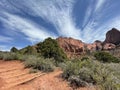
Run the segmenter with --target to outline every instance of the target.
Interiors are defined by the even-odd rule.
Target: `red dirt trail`
[[[35,73],[30,74],[29,71],[29,69],[25,69],[24,66],[24,64],[18,61],[1,61],[0,59],[0,90],[74,90],[69,86],[68,82],[64,80],[60,77],[62,72],[61,70],[57,69],[53,72],[49,73],[45,73],[41,72]],[[78,89],[74,89],[77,90],[96,90],[92,88],[80,88]]]

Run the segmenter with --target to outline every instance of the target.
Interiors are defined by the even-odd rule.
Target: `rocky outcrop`
[[[81,56],[83,54],[87,53],[88,54],[95,51],[107,50],[111,50],[116,48],[116,45],[111,43],[104,43],[98,40],[97,39],[94,43],[88,44],[84,43],[81,41],[76,39],[64,37],[60,37],[56,39],[60,47],[63,49],[66,54],[68,58]]]
[[[102,50],[103,46],[102,48],[102,42],[98,40],[94,41],[96,42],[90,44],[86,44],[86,48],[85,49],[90,51],[90,52]]]
[[[85,44],[81,41],[76,39],[64,37],[60,37],[56,39],[58,42],[58,43],[60,46],[64,51],[67,55],[68,57],[72,57],[79,56],[84,53],[84,46]]]
[[[95,47],[94,46],[94,50],[102,50],[102,42],[98,40],[97,40],[93,43]]]
[[[113,29],[107,32],[106,34],[106,38],[104,42],[100,42],[102,41],[97,40],[93,43],[89,44],[84,43],[80,40],[75,39],[71,38],[64,37],[60,37],[56,39],[58,42],[58,43],[60,46],[64,51],[67,55],[68,57],[72,57],[79,56],[83,54],[88,52],[88,53],[96,51],[107,50],[112,50],[116,48],[116,46],[120,45],[120,31],[114,28]]]
[[[106,34],[106,38],[104,42],[105,43],[111,43],[116,45],[120,44],[120,31],[114,28],[113,29],[107,32]]]
[[[111,50],[116,48],[116,45],[111,43],[105,43],[103,47],[103,50]]]

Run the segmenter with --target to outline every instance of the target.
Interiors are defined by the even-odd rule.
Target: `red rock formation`
[[[71,57],[78,56],[84,53],[84,43],[81,41],[76,39],[64,37],[60,37],[58,38],[57,39],[57,40],[61,48],[64,50],[68,57]]]
[[[105,43],[111,43],[116,45],[120,44],[120,31],[114,28],[113,29],[107,32],[106,34],[106,38],[104,42]]]
[[[104,50],[111,50],[116,48],[116,45],[111,43],[105,43],[103,47]]]
[[[111,50],[116,48],[116,44],[118,46],[119,43],[120,45],[120,31],[116,30],[118,29],[113,28],[113,29],[107,32],[106,34],[106,38],[104,42],[98,41],[97,39],[94,43],[88,44],[86,44],[79,40],[71,38],[63,37],[61,37],[57,38],[57,40],[60,46],[64,51],[67,55],[69,57],[71,57],[80,56],[80,55],[85,53],[89,51],[90,52],[98,50]]]
[[[102,42],[97,40],[93,43],[91,44],[86,44],[87,48],[85,48],[91,51],[91,52],[94,51],[98,50],[102,50]]]

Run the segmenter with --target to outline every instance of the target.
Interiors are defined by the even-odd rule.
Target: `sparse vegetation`
[[[67,60],[67,56],[59,46],[55,39],[47,38],[46,40],[42,42],[37,44],[35,47],[29,46],[23,49],[19,50],[17,50],[14,46],[11,50],[11,52],[0,52],[0,60],[17,60],[24,61],[26,69],[27,68],[32,68],[30,72],[31,73],[35,73],[39,71],[40,70],[44,72],[50,72],[54,70],[56,66],[61,67],[63,70],[63,75],[62,73],[63,78],[69,81],[71,85],[78,87],[95,86],[99,88],[101,90],[119,90],[120,88],[120,58],[118,57],[112,56],[117,53],[117,56],[119,56],[118,52],[119,52],[118,50],[114,51],[112,51],[113,55],[107,52],[101,51],[95,52],[93,56],[93,52],[88,51],[88,53],[80,58],[78,58],[71,60]]]
[[[119,59],[116,57],[107,52],[99,51],[100,52],[96,52],[94,55],[97,60],[104,62],[110,62],[119,63],[120,61],[120,59]]]
[[[40,70],[45,72],[49,72],[54,70],[55,66],[54,64],[54,60],[52,59],[45,59],[41,57],[37,58],[39,57],[32,56],[28,58],[27,59],[25,62],[25,66],[28,67],[32,67],[34,69]]]
[[[112,64],[105,64],[97,61],[89,60],[82,61],[78,60],[80,61],[70,61],[66,62],[66,65],[64,65],[63,72],[63,78],[67,79],[71,84],[72,85],[76,86],[77,87],[81,87],[93,85],[97,86],[100,90],[118,90],[120,89],[119,84],[120,86],[120,79],[119,74],[120,76],[119,68],[120,70],[119,64],[115,64],[117,65],[117,67],[115,71],[112,66],[109,66]]]
[[[3,60],[19,60],[19,58],[18,54],[14,53],[5,52],[1,52],[0,55],[0,59]]]
[[[37,55],[37,51],[35,47],[29,45],[29,46],[26,47],[20,50],[19,49],[19,53],[25,55],[25,54],[28,55]]]

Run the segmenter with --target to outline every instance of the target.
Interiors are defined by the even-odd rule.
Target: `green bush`
[[[37,55],[37,51],[35,47],[33,46],[28,46],[24,48],[20,50],[19,49],[19,53],[25,55],[25,54],[28,55]]]
[[[18,60],[19,59],[18,54],[14,53],[7,52],[3,52],[1,53],[0,54],[0,59],[5,60]]]
[[[63,78],[68,79],[66,80],[70,81],[71,84],[74,84],[79,87],[81,86],[85,86],[89,84],[86,83],[90,82],[93,82],[90,77],[90,73],[91,75],[90,71],[83,67],[90,65],[89,66],[91,67],[88,60],[87,62],[86,60],[84,61],[77,60],[79,61],[73,60],[75,61],[70,61],[66,62],[66,66],[64,66],[63,71],[63,75],[62,73]]]
[[[72,85],[79,87],[90,86],[90,85],[94,86],[94,85],[98,87],[101,90],[119,90],[120,88],[120,70],[119,72],[120,67],[116,64],[113,65],[117,65],[117,68],[116,69],[112,69],[116,67],[111,66],[111,64],[107,63],[101,63],[97,61],[90,60],[86,60],[84,61],[70,61],[66,62],[66,66],[65,64],[63,70],[63,75],[62,73],[63,78],[67,79],[71,84]]]
[[[37,69],[45,72],[49,72],[54,70],[55,66],[53,61],[55,60],[51,59],[45,59],[41,57],[38,58],[38,57],[33,56],[28,58],[27,59],[25,62],[25,66],[28,67],[32,67],[33,69]]]
[[[0,52],[0,60],[8,60],[6,61],[12,60],[16,60],[25,61],[26,59],[29,55],[23,55],[18,53],[6,52]]]
[[[38,51],[46,58],[54,58],[56,61],[61,62],[63,62],[66,58],[67,60],[67,57],[65,53],[63,51],[59,46],[56,40],[50,38],[46,38],[48,39],[44,39],[46,40],[44,41],[43,42],[38,44],[37,51]]]
[[[3,60],[4,56],[4,53],[2,52],[0,52],[0,60]]]
[[[18,49],[14,47],[12,47],[10,51],[11,52],[15,52],[13,53],[18,52]]]
[[[116,58],[118,57],[115,57],[109,53],[107,52],[99,51],[101,52],[96,52],[94,55],[95,58],[100,61],[105,62],[112,62],[116,63],[120,62],[120,59]]]

